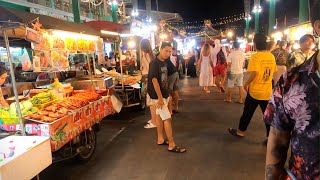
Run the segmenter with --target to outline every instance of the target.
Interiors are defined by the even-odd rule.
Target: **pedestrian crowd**
[[[225,93],[225,83],[227,88],[225,103],[233,103],[232,94],[235,85],[239,91],[239,96],[234,102],[244,105],[243,112],[240,118],[238,127],[226,129],[231,135],[240,138],[245,138],[249,124],[258,105],[262,111],[266,132],[264,143],[267,147],[266,168],[266,179],[282,179],[286,178],[307,179],[320,179],[320,173],[320,145],[319,97],[320,67],[320,57],[319,50],[313,49],[315,39],[313,35],[307,34],[301,37],[299,41],[300,46],[298,50],[291,51],[292,45],[285,41],[273,42],[267,42],[267,38],[264,34],[256,33],[253,40],[256,53],[252,54],[247,64],[245,55],[238,42],[234,41],[232,51],[221,45],[220,40],[215,40],[213,48],[209,43],[204,44],[199,54],[195,49],[191,49],[187,60],[167,42],[162,43],[158,54],[154,56],[149,42],[145,39],[141,43],[141,51],[142,69],[148,95],[148,104],[151,114],[151,120],[147,122],[145,128],[157,128],[157,145],[167,145],[170,152],[181,153],[186,152],[186,148],[176,145],[172,133],[172,115],[179,112],[179,90],[178,86],[179,78],[186,76],[193,78],[199,77],[199,85],[207,95],[212,92],[210,88],[214,87],[218,93]],[[319,35],[320,27],[320,20],[313,20],[315,32]],[[289,167],[285,169],[285,164],[289,147],[291,151],[291,156],[289,162]],[[244,83],[244,70],[249,76]]]

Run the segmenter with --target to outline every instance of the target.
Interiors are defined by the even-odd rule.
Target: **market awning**
[[[120,33],[126,32],[130,31],[130,27],[129,27],[125,25],[112,22],[106,21],[89,21],[91,22],[86,22],[82,23],[82,24],[92,28],[100,32],[101,30],[113,32]]]
[[[86,34],[99,36],[100,35],[100,31],[96,31],[96,30],[82,24],[78,23],[68,22],[63,20],[48,16],[45,15],[35,14],[29,12],[21,11],[0,6],[0,22],[5,22],[7,21],[25,23],[29,23],[34,20],[38,18],[39,18],[39,21],[45,29],[56,29],[60,30]]]

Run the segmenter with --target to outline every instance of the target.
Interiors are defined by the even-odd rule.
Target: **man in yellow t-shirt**
[[[257,53],[252,56],[249,62],[248,68],[247,70],[250,74],[248,79],[244,86],[245,89],[248,93],[245,102],[244,110],[242,115],[240,121],[238,129],[229,128],[229,133],[235,136],[244,137],[245,133],[253,115],[259,104],[263,114],[267,106],[272,92],[272,82],[273,76],[277,69],[275,58],[267,49],[267,37],[262,34],[256,34],[254,38],[254,43],[257,50]],[[270,125],[266,124],[267,136],[268,137],[270,129]]]

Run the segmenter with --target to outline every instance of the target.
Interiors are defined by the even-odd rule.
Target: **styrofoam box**
[[[32,136],[10,136],[0,140],[0,180],[30,180],[46,168],[52,163],[52,156],[51,151],[50,140],[48,137]]]

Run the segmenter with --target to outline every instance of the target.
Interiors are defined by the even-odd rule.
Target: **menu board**
[[[51,51],[51,60],[53,64],[53,69],[56,70],[64,70],[69,67],[68,54],[66,50],[55,50]]]
[[[95,46],[95,42],[90,40],[88,42],[87,40],[88,46],[88,51],[91,52],[95,52],[95,48],[96,50]]]
[[[66,48],[64,39],[61,38],[57,36],[52,36],[53,42],[53,49],[58,49],[65,50]]]
[[[83,39],[78,39],[77,42],[77,50],[81,52],[87,52],[88,50],[87,41]]]
[[[51,50],[53,46],[52,44],[51,37],[47,34],[40,34],[39,37],[40,42],[38,44],[36,43],[32,43],[33,49],[40,50]]]
[[[72,38],[67,38],[65,39],[66,45],[66,47],[70,54],[71,53],[76,53],[77,51],[77,47],[76,40]]]
[[[40,65],[39,63],[41,71],[50,71],[52,67],[52,63],[50,53],[50,51],[45,51],[35,50],[34,52],[34,56],[38,57],[40,60]]]

